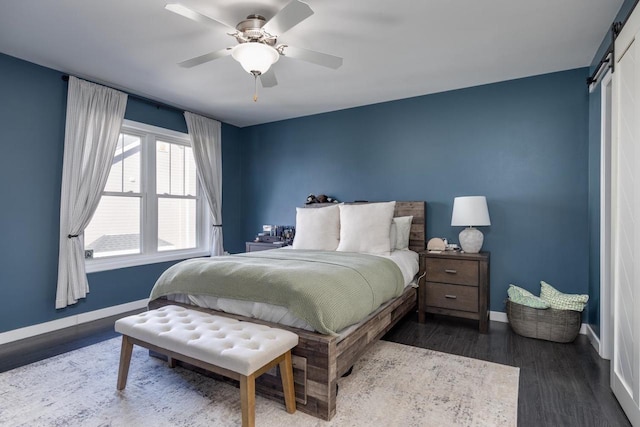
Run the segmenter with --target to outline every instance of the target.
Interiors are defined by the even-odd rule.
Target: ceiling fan
[[[181,67],[190,68],[220,58],[230,55],[249,73],[253,75],[256,80],[260,78],[263,87],[272,87],[277,85],[277,79],[271,67],[282,56],[298,59],[337,70],[342,64],[343,58],[311,50],[297,48],[284,44],[277,44],[278,37],[313,14],[313,10],[307,4],[297,0],[291,0],[287,5],[268,21],[261,15],[253,14],[234,26],[210,17],[178,3],[167,4],[165,8],[172,12],[197,22],[216,26],[220,24],[231,28],[232,32],[227,34],[237,39],[238,45],[201,55],[179,63]],[[254,102],[258,97],[254,95]]]

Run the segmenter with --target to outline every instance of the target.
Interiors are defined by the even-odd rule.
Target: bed
[[[416,287],[406,286],[400,290],[399,295],[387,301],[355,325],[333,333],[320,333],[297,327],[215,310],[194,305],[194,300],[161,297],[151,299],[149,303],[150,310],[170,303],[234,318],[277,327],[295,332],[299,337],[299,345],[293,349],[294,379],[298,409],[322,419],[329,420],[336,414],[337,379],[348,372],[358,358],[402,318],[416,307]],[[425,246],[426,202],[396,202],[394,217],[413,216],[409,237],[409,249],[416,252],[424,250]],[[256,384],[256,392],[264,396],[282,399],[279,375],[275,370],[269,375],[263,375],[260,382]],[[270,252],[281,251],[288,249],[278,249]]]

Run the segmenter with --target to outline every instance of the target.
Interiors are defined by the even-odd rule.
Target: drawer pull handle
[[[445,298],[450,299],[457,299],[457,296],[453,295],[446,294],[445,297]]]
[[[447,269],[445,269],[445,272],[449,274],[457,274],[457,270]]]

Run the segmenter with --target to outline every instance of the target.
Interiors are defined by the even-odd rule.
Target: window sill
[[[198,257],[209,256],[210,251],[201,249],[184,251],[167,253],[160,253],[152,255],[143,255],[116,257],[88,260],[85,261],[85,267],[86,273],[92,273],[117,269],[151,264],[181,260]]]

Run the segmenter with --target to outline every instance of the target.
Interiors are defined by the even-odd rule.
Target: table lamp
[[[487,226],[491,225],[488,209],[485,196],[466,196],[464,197],[455,197],[453,207],[451,226],[460,226],[469,227],[462,230],[459,235],[459,240],[462,250],[467,253],[478,253],[482,246],[484,237],[481,231],[473,227],[476,226]]]

